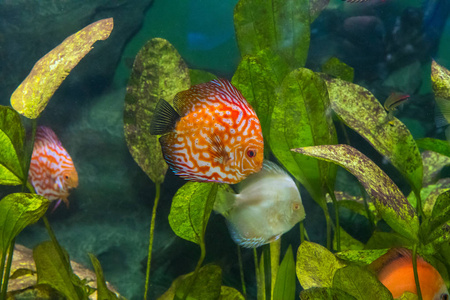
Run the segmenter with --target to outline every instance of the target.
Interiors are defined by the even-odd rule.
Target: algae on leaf
[[[214,204],[214,202],[218,187],[217,183],[193,182],[186,182],[176,193],[172,201],[171,209],[169,215],[169,223],[172,229],[178,236],[182,238],[200,245],[204,242],[204,235],[207,223]]]
[[[431,66],[431,74],[432,88],[436,98],[444,99],[450,101],[450,71],[444,67],[440,65],[433,60]]]
[[[154,183],[162,183],[168,167],[165,163],[157,136],[150,135],[149,129],[156,105],[159,100],[163,99],[171,103],[176,93],[188,89],[190,85],[189,70],[177,51],[168,41],[160,38],[154,38],[148,42],[139,52],[135,60],[132,72],[127,89],[127,93],[125,98],[124,119],[124,128],[125,136],[128,148],[135,161]]]
[[[315,243],[305,241],[301,243],[297,252],[296,273],[299,281],[303,288],[307,289],[315,287],[332,287],[334,274],[337,270],[346,266],[346,264],[338,259],[329,251],[324,247]]]
[[[0,106],[0,185],[20,185],[26,180],[23,169],[23,147],[25,132],[21,122],[19,114],[11,108],[4,106]]]
[[[100,20],[87,26],[76,33],[66,38],[63,42],[48,53],[37,62],[27,77],[14,92],[11,97],[11,104],[13,108],[21,114],[28,118],[33,119],[37,118],[43,110],[54,93],[67,76],[85,55],[90,52],[94,43],[99,40],[104,40],[108,38],[113,28],[113,19],[109,18]]]
[[[242,56],[249,55],[255,55],[261,50],[270,49],[284,58],[291,67],[293,69],[304,66],[308,54],[310,38],[310,25],[309,0],[277,0],[269,1],[247,0],[240,0],[235,7],[234,14],[234,22],[237,42]]]
[[[419,220],[413,208],[392,180],[373,162],[363,154],[353,147],[346,145],[326,145],[322,146],[307,147],[291,150],[296,152],[323,160],[333,162],[343,167],[353,174],[362,184],[374,203],[381,216],[392,229],[404,236],[413,241],[418,241],[419,224]]]
[[[303,290],[300,294],[300,299],[303,300],[315,300],[319,299],[324,300],[356,300],[356,298],[341,290],[336,288],[309,288],[311,289]]]
[[[388,124],[387,114],[384,109],[378,101],[369,91],[362,87],[352,83],[338,79],[332,79],[326,78],[326,82],[329,94],[330,101],[332,108],[343,122],[358,133],[364,138],[382,155],[387,157],[390,161],[406,178],[410,183],[415,191],[420,191],[422,184],[422,162],[419,150],[411,134],[405,125],[397,119],[393,117],[392,124]]]
[[[283,165],[308,191],[313,198],[322,206],[326,205],[324,197],[327,185],[331,188],[333,187],[337,169],[333,164],[321,162],[306,156],[299,156],[292,153],[289,149],[307,146],[335,144],[337,140],[335,129],[329,111],[329,101],[326,86],[322,79],[310,70],[302,68],[291,72],[283,81],[278,97],[278,101],[274,107],[270,127],[270,146],[275,156]]]
[[[352,82],[354,78],[354,69],[346,64],[342,62],[337,58],[336,57],[332,57],[326,61],[321,67],[322,71],[323,72],[334,77],[350,82]]]

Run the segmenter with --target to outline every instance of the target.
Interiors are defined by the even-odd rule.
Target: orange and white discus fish
[[[46,197],[49,201],[58,200],[53,210],[57,208],[62,200],[69,207],[68,195],[69,197],[69,189],[78,187],[78,175],[71,158],[67,151],[63,147],[53,130],[48,127],[41,126],[37,128],[28,179],[33,186],[37,194]]]
[[[219,79],[193,86],[189,89],[178,93],[173,100],[175,109],[167,102],[161,99],[157,104],[150,128],[150,133],[156,135],[163,135],[159,138],[165,160],[174,172],[176,174],[188,180],[197,181],[210,181],[234,184],[239,182],[249,175],[262,169],[264,146],[260,122],[255,112],[239,91],[228,81],[224,79]]]
[[[412,259],[412,255],[410,250],[402,248],[395,248],[390,250],[371,264],[371,268],[377,273],[377,277],[390,292],[395,299],[399,297],[405,292],[417,293],[413,270]],[[417,269],[422,296],[424,300],[449,300],[449,293],[445,284],[439,272],[430,264],[417,255]]]

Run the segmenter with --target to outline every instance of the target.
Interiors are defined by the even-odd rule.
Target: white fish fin
[[[262,169],[258,172],[250,175],[245,179],[238,184],[238,190],[241,191],[245,188],[257,182],[263,178],[269,175],[276,175],[290,177],[290,175],[279,166],[275,163],[268,160],[264,160]]]
[[[247,238],[242,235],[237,229],[234,225],[227,220],[227,224],[229,229],[230,234],[234,242],[239,245],[246,248],[255,248],[263,245],[269,243],[265,239],[261,237]]]
[[[225,217],[227,217],[228,216],[230,211],[234,208],[238,195],[228,191],[218,190],[213,209],[217,212],[221,214]]]
[[[438,128],[441,127],[448,125],[450,121],[450,101],[445,99],[439,98],[436,97],[435,100],[437,105],[435,111],[435,123]]]

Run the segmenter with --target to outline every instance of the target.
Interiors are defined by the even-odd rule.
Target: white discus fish
[[[226,219],[232,237],[235,242],[240,245],[247,248],[258,247],[276,240],[284,233],[288,231],[297,223],[305,218],[305,213],[300,194],[294,180],[279,166],[269,161],[264,161],[263,167],[261,171],[250,175],[238,185],[239,193],[237,194],[225,191],[219,191],[214,208],[214,210],[223,215]]]

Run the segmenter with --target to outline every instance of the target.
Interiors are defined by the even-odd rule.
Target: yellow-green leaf
[[[315,243],[304,241],[306,242],[302,242],[297,252],[296,273],[299,281],[303,288],[307,289],[315,287],[332,287],[334,273],[339,269],[347,265],[338,259],[329,251],[324,247]]]
[[[168,167],[164,160],[159,142],[158,137],[150,134],[149,130],[156,104],[161,98],[171,103],[175,94],[190,87],[189,70],[179,54],[173,46],[166,40],[159,38],[154,38],[146,43],[146,45],[141,49],[136,57],[130,79],[127,88],[127,93],[125,98],[124,119],[124,127],[125,137],[129,151],[136,162],[154,183],[162,183]]]
[[[171,209],[169,215],[169,223],[173,231],[180,237],[189,241],[199,244],[203,243],[204,235],[207,223],[214,204],[215,197],[219,186],[215,183],[195,182],[186,182],[176,193],[172,201]]]
[[[440,65],[433,60],[431,67],[431,74],[432,88],[434,92],[436,98],[447,99],[445,100],[450,100],[450,71],[444,67]]]
[[[450,157],[450,143],[447,141],[431,138],[422,138],[417,140],[416,141],[418,147],[428,150],[430,150],[439,153],[448,157]]]
[[[422,162],[419,150],[410,132],[404,124],[394,117],[389,124],[387,114],[379,102],[367,89],[352,83],[338,79],[331,79],[329,78],[325,80],[327,85],[330,101],[332,108],[343,122],[363,137],[382,155],[387,157],[390,161],[406,178],[417,191],[421,190],[422,182]]]
[[[317,299],[324,300],[355,300],[357,299],[342,290],[335,288],[309,288],[311,289],[303,290],[300,294],[300,299],[303,300],[319,300]]]
[[[27,77],[14,92],[11,97],[11,104],[13,108],[21,114],[28,118],[33,119],[37,118],[44,109],[52,96],[57,89],[71,71],[87,53],[89,53],[94,43],[99,40],[104,40],[108,38],[113,28],[113,19],[109,18],[100,20],[87,26],[76,33],[66,38],[63,42],[48,53],[37,62]]]
[[[296,282],[295,279],[295,263],[294,259],[291,245],[290,245],[283,259],[276,275],[276,281],[273,290],[273,299],[282,299],[286,300],[295,299]]]
[[[95,272],[97,279],[97,297],[98,299],[107,300],[114,300],[119,299],[116,294],[108,289],[106,282],[104,278],[103,271],[100,263],[96,257],[91,253],[89,253],[89,256],[91,260],[91,262],[94,267]]]
[[[219,300],[245,300],[244,296],[237,290],[231,287],[225,286],[221,286],[221,291]]]
[[[347,250],[360,250],[364,248],[364,244],[361,242],[354,238],[349,234],[341,227],[340,228],[340,246],[342,251]],[[333,243],[333,249],[336,250],[337,248],[337,236],[338,235],[334,234]]]
[[[4,106],[0,106],[0,184],[5,185],[21,185],[25,180],[22,167],[23,151],[23,147],[25,132],[21,122],[19,114],[11,108]]]
[[[361,266],[366,266],[370,264],[388,251],[388,249],[378,249],[374,250],[346,250],[335,254],[337,258],[350,263]]]
[[[305,147],[297,149],[293,149],[293,151],[309,156],[324,160],[333,162],[343,167],[354,175],[364,187],[374,203],[380,215],[392,229],[413,241],[418,241],[419,223],[418,218],[413,208],[395,184],[378,166],[363,154],[353,147],[346,145],[326,145],[322,146]]]
[[[332,57],[326,61],[322,66],[321,68],[322,72],[337,78],[350,82],[352,82],[354,78],[354,69],[346,64],[342,62],[337,58],[336,57]]]

